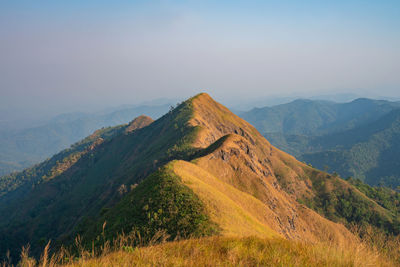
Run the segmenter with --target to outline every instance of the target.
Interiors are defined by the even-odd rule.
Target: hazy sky
[[[79,0],[57,1],[24,1],[0,1],[0,108],[59,109],[105,106],[135,103],[158,97],[181,98],[205,90],[218,99],[233,100],[272,95],[305,94],[322,94],[336,92],[368,93],[400,97],[400,1],[359,0],[355,1],[179,1],[83,1]]]

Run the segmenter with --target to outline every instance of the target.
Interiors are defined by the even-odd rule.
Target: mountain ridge
[[[17,131],[0,133],[0,176],[29,167],[44,160],[63,149],[67,149],[69,146],[85,137],[100,128],[114,126],[126,123],[132,119],[144,113],[152,117],[157,118],[166,113],[171,106],[167,104],[160,106],[139,106],[107,111],[103,113],[76,113],[59,115],[52,119],[34,127],[24,128]]]
[[[50,238],[58,242],[72,240],[77,233],[87,238],[89,244],[105,230],[110,239],[119,233],[136,229],[142,236],[162,230],[173,236],[177,236],[180,228],[189,229],[184,236],[190,236],[190,230],[200,235],[212,235],[214,223],[222,235],[239,235],[255,234],[250,225],[262,232],[287,238],[314,242],[323,240],[335,243],[357,242],[357,238],[343,225],[357,220],[340,211],[342,202],[333,202],[329,209],[322,205],[323,197],[318,192],[332,193],[336,189],[346,201],[350,199],[368,209],[353,207],[362,215],[368,214],[381,221],[367,221],[377,227],[392,225],[395,231],[398,224],[394,215],[371,200],[344,180],[317,170],[272,146],[255,128],[204,93],[202,93],[182,103],[157,120],[142,128],[129,132],[122,132],[96,146],[91,152],[84,155],[70,167],[51,179],[41,182],[21,198],[11,203],[6,207],[0,205],[0,212],[9,213],[9,217],[0,219],[0,234],[15,254],[24,242],[31,242],[37,252]],[[236,219],[232,221],[223,211],[225,206],[234,211]],[[196,230],[188,226],[188,220],[201,222]],[[184,200],[190,204],[184,214],[179,210]],[[205,210],[195,208],[203,205]],[[120,224],[125,221],[134,224]],[[167,189],[159,191],[160,186]]]
[[[364,98],[360,98],[347,103],[338,103],[326,101],[314,100],[296,100],[286,104],[276,105],[278,106],[260,108],[240,114],[245,119],[254,125],[258,130],[264,134],[269,133],[279,133],[303,135],[313,135],[313,136],[347,130],[375,120],[394,109],[400,108],[400,103],[383,100],[375,100]]]
[[[312,151],[302,154],[300,158],[305,161],[309,162],[318,167],[329,166],[329,170],[337,172],[345,177],[351,176],[357,179],[361,179],[371,185],[376,185],[381,184],[395,188],[400,185],[397,159],[399,155],[400,144],[396,141],[400,138],[400,109],[396,109],[383,116],[378,120],[368,124],[343,132],[310,139],[310,147],[322,147],[321,151]]]

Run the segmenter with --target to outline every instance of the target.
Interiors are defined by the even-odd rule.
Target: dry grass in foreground
[[[166,242],[168,235],[162,231],[157,232],[150,241],[144,242],[139,235],[120,235],[112,242],[106,241],[101,247],[85,250],[82,245],[79,236],[76,240],[75,254],[63,248],[55,253],[51,253],[50,242],[46,246],[39,261],[29,257],[29,247],[22,248],[21,259],[18,266],[28,267],[35,266],[65,266],[69,267],[78,266],[311,266],[400,266],[400,236],[389,236],[371,227],[364,227],[360,228],[354,227],[353,231],[363,237],[357,244],[341,246],[324,243],[310,243],[288,240],[278,237],[273,238],[249,237],[235,237],[219,236],[196,238]],[[6,262],[0,266],[9,266]]]
[[[63,266],[347,266],[396,266],[396,264],[382,258],[377,254],[361,246],[345,250],[326,245],[318,244],[313,245],[278,238],[268,239],[253,237],[236,238],[232,237],[208,237],[210,238],[193,239],[163,243],[146,247],[135,248],[127,246],[123,246],[115,251],[109,251],[97,257],[93,257],[88,253],[83,253],[81,257]],[[40,266],[56,266],[55,257],[46,260],[46,256],[41,258]],[[21,266],[33,266],[34,262],[26,256],[20,261]]]

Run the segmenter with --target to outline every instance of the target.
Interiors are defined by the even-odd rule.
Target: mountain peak
[[[201,93],[184,102],[154,122],[147,116],[140,116],[127,125],[115,129],[116,134],[86,154],[79,154],[80,158],[59,171],[49,180],[35,182],[34,187],[29,183],[11,195],[7,195],[7,205],[0,205],[0,214],[12,214],[0,219],[0,236],[6,236],[0,240],[0,252],[6,253],[5,247],[19,248],[26,243],[38,244],[44,238],[60,241],[73,239],[73,235],[79,233],[88,245],[103,231],[105,237],[111,239],[119,233],[139,229],[139,234],[144,236],[163,230],[172,237],[181,231],[188,235],[204,236],[217,232],[223,235],[239,235],[278,236],[286,238],[313,242],[324,241],[339,243],[352,242],[356,239],[343,225],[332,222],[326,218],[333,218],[339,221],[353,218],[341,213],[341,201],[326,212],[322,204],[326,197],[335,194],[333,199],[343,199],[355,207],[362,207],[383,222],[391,223],[391,215],[343,180],[312,168],[274,147],[251,125],[214,100],[207,93]],[[119,128],[134,133],[130,134],[118,132]],[[40,167],[54,170],[53,166],[46,167],[46,162]],[[11,237],[16,232],[21,240]],[[38,253],[41,248],[37,246],[34,252]],[[52,161],[60,162],[59,156]],[[308,207],[300,203],[310,203]],[[196,226],[191,222],[201,222]],[[69,153],[64,158],[71,158]],[[40,172],[39,179],[44,176]]]
[[[191,98],[192,100],[197,99],[208,101],[214,101],[212,97],[207,93],[203,92],[200,93]]]
[[[151,117],[144,115],[142,115],[137,117],[129,123],[125,131],[128,133],[133,131],[147,126],[153,122],[153,120]]]
[[[193,145],[196,147],[207,147],[222,137],[229,134],[237,134],[245,137],[255,143],[254,136],[261,137],[261,136],[255,128],[232,112],[227,108],[213,99],[211,96],[206,93],[201,93],[191,98],[189,101],[193,113],[191,119],[189,120],[189,124],[194,127],[199,127],[200,131],[197,135],[197,138]]]

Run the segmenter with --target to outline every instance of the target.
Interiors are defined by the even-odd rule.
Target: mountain
[[[158,118],[170,109],[170,104],[164,104],[159,106],[143,106],[127,107],[93,114],[81,113],[73,113],[60,115],[39,126],[15,131],[0,132],[0,175],[3,175],[26,168],[42,161],[63,149],[80,140],[99,128],[113,126],[129,122],[133,118],[143,114],[147,114],[154,118]]]
[[[400,186],[400,164],[398,160],[400,156],[400,108],[383,116],[376,121],[347,131],[311,138],[307,141],[307,146],[315,148],[320,148],[320,150],[305,153],[300,156],[301,159],[312,164],[318,168],[326,168],[331,171],[335,171],[344,177],[351,176],[372,185],[377,185],[379,184],[394,187]]]
[[[400,230],[400,222],[397,214],[364,194],[351,183],[308,166],[271,145],[255,128],[212,99],[209,95],[202,93],[184,102],[154,122],[142,117],[129,124],[142,128],[130,129],[128,125],[110,128],[107,137],[99,133],[87,143],[90,147],[75,149],[76,153],[80,153],[79,158],[70,160],[63,164],[53,158],[37,166],[38,170],[49,164],[43,174],[32,176],[29,170],[20,174],[27,183],[18,183],[12,188],[7,187],[0,199],[0,214],[8,214],[0,218],[0,248],[3,256],[9,248],[13,257],[18,257],[21,246],[30,242],[33,254],[38,255],[49,240],[58,246],[71,244],[78,234],[82,246],[97,247],[121,234],[140,237],[139,242],[151,242],[161,230],[169,239],[208,236],[212,235],[268,238],[272,237],[309,242],[329,242],[333,244],[357,243],[357,237],[346,228],[354,224],[367,224],[397,235]]]
[[[251,98],[245,101],[242,99],[229,104],[230,108],[232,105],[235,109],[248,111],[254,109],[255,107],[259,108],[268,106],[269,107],[286,104],[302,97],[299,95],[292,95],[288,96],[270,96],[266,97],[266,96],[262,97],[258,96],[253,99]],[[349,102],[361,97],[357,94],[341,93],[334,93],[336,94],[314,95],[310,95],[305,98],[312,100],[316,100],[336,102]]]
[[[399,148],[398,142],[399,138],[398,121],[400,107],[398,102],[393,102],[363,99],[358,99],[349,103],[338,103],[304,100],[298,100],[288,104],[270,108],[256,109],[241,116],[254,123],[273,144],[283,150],[294,155],[301,160],[311,164],[316,167],[331,172],[336,172],[345,177],[351,176],[366,182],[371,185],[383,184],[394,188],[400,185],[400,179],[399,166],[397,161]]]
[[[64,150],[45,161],[21,172],[17,172],[7,175],[2,176],[0,180],[0,198],[10,192],[12,192],[5,197],[11,197],[18,198],[32,187],[33,187],[42,180],[49,180],[62,173],[76,163],[81,157],[95,149],[99,145],[105,141],[109,140],[119,134],[131,132],[135,130],[146,126],[153,122],[153,121],[150,117],[142,115],[132,120],[129,124],[112,127],[104,128],[97,130],[92,134],[84,139],[74,144],[69,148]],[[20,194],[15,196],[16,193]]]
[[[313,100],[299,99],[289,103],[272,107],[256,108],[248,112],[242,113],[241,117],[253,124],[262,134],[278,133],[283,133],[287,135],[300,135],[313,136],[342,131],[351,129],[369,122],[372,122],[396,108],[400,108],[400,102],[392,102],[381,100],[373,100],[360,98],[348,103],[338,103],[325,101]]]

